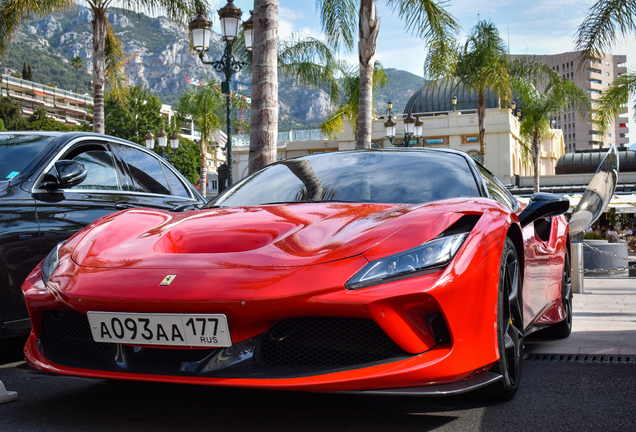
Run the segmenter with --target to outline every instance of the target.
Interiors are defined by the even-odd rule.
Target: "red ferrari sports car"
[[[310,391],[437,395],[458,393],[482,387],[497,399],[509,399],[520,383],[524,335],[551,326],[556,336],[566,337],[572,328],[568,222],[562,215],[569,207],[568,199],[549,194],[535,194],[527,206],[519,203],[491,173],[462,152],[449,150],[397,149],[324,153],[277,162],[244,179],[199,210],[178,212],[144,209],[125,210],[99,219],[54,249],[22,285],[33,327],[24,351],[29,366],[39,371],[74,376]]]

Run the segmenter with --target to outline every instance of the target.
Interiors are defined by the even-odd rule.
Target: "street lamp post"
[[[224,74],[225,78],[221,85],[221,92],[226,95],[226,111],[227,141],[226,145],[228,169],[228,186],[233,185],[232,160],[231,115],[231,78],[234,73],[239,73],[247,63],[235,60],[232,54],[233,43],[238,38],[240,18],[243,12],[233,4],[233,0],[229,0],[227,4],[218,11],[221,24],[222,37],[226,44],[222,60],[209,62],[204,60],[204,54],[209,48],[209,41],[211,33],[211,24],[200,11],[189,27],[191,32],[194,49],[198,52],[200,60],[204,64],[212,65],[215,70]],[[248,43],[248,36],[246,33],[246,47],[250,50],[253,37],[253,31],[249,29],[249,47]]]
[[[165,149],[167,145],[168,138],[168,134],[166,133],[164,129],[162,129],[157,135],[158,146],[159,145],[161,149],[161,155],[164,159],[165,157]]]
[[[456,107],[458,99],[456,95],[455,94],[452,98],[453,112],[456,112]]]
[[[407,117],[403,119],[404,127],[404,139],[400,142],[395,142],[396,127],[396,123],[394,120],[394,115],[392,111],[392,102],[388,101],[388,108],[386,112],[388,115],[388,120],[384,123],[386,136],[388,137],[392,145],[396,147],[411,147],[410,143],[411,137],[415,135],[418,140],[422,130],[422,122],[417,118],[413,117],[411,113],[408,113]]]
[[[163,128],[157,135],[157,143],[161,148],[161,156],[165,158],[165,149],[169,140],[171,148],[175,151],[179,148],[179,135],[176,131],[168,137],[168,135]],[[151,131],[148,131],[148,134],[144,136],[144,139],[146,147],[151,150],[155,147],[155,135],[153,135]]]

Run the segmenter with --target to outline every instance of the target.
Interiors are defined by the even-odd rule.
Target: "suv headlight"
[[[457,234],[438,238],[425,243],[418,247],[381,259],[368,263],[345,284],[346,288],[352,290],[383,283],[386,281],[429,269],[444,267],[450,262],[461,246],[469,233],[465,232]]]
[[[59,250],[65,241],[58,243],[42,262],[42,278],[44,283],[46,284],[50,278],[52,274],[59,265]]]

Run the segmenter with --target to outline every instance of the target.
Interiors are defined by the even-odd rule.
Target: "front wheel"
[[[504,246],[501,265],[498,294],[497,319],[497,336],[498,348],[500,357],[492,371],[501,374],[503,378],[486,389],[487,394],[493,399],[503,401],[511,399],[517,391],[520,382],[523,357],[523,311],[521,293],[521,282],[520,265],[517,252],[511,239],[507,237]]]

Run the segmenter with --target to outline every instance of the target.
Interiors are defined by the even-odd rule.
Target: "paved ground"
[[[587,354],[636,355],[636,278],[632,277],[617,278],[613,277],[586,277],[584,281],[584,294],[574,294],[573,305],[573,330],[569,338],[562,340],[547,340],[541,338],[539,333],[526,339],[525,348],[525,353],[546,354]]]

